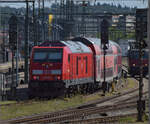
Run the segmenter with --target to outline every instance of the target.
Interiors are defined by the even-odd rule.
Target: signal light
[[[109,25],[108,21],[104,19],[101,23],[101,40],[102,44],[108,44],[108,39],[109,35],[108,37],[109,32],[108,27]]]
[[[17,21],[18,23],[17,17],[13,15],[13,17],[12,15],[10,19],[9,20],[9,44],[11,49],[16,49],[17,37]]]

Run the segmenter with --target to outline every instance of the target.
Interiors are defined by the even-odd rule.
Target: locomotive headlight
[[[62,78],[59,76],[55,76],[54,79],[56,80],[60,80]]]
[[[59,76],[57,76],[57,79],[60,80],[62,78]]]
[[[132,65],[135,66],[135,64]]]
[[[147,64],[144,65],[147,66]]]
[[[33,79],[36,80],[36,76],[33,76]]]
[[[39,76],[33,76],[34,81],[35,80],[39,80]]]

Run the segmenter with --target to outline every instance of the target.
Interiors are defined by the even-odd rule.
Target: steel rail
[[[133,89],[131,92],[131,90],[123,93],[122,95],[120,94],[112,97],[108,97],[101,100],[95,101],[95,103],[94,102],[92,103],[81,105],[77,107],[73,108],[70,110],[64,110],[57,112],[52,113],[48,113],[43,115],[32,116],[19,119],[10,120],[10,122],[17,123],[21,123],[30,121],[34,120],[38,120],[39,119],[52,117],[62,115],[73,113],[75,110],[76,112],[76,108],[79,112],[80,108],[82,111],[83,108],[87,108],[93,106],[95,107],[95,104],[98,104],[102,103],[115,98],[119,97],[123,95],[125,95],[129,93],[133,93],[133,92],[137,91],[137,89]]]
[[[67,123],[72,124],[77,124],[81,123],[86,124],[94,124],[99,123],[97,124],[101,123],[105,123],[116,122],[120,119],[126,117],[136,117],[137,115],[137,113],[133,113],[129,114],[116,116],[103,117],[88,119],[82,119],[67,121]],[[65,121],[64,123],[66,123]]]
[[[43,119],[31,121],[32,122],[28,122],[28,124],[31,124],[40,123],[38,124],[45,123],[60,122],[65,121],[77,119],[81,118],[79,119],[85,118],[85,117],[90,115],[97,114],[97,113],[100,114],[107,112],[114,111],[112,112],[122,109],[136,108],[137,107],[137,103],[127,103],[125,105],[123,104],[116,105],[118,104],[111,106],[97,107],[87,108],[89,109],[78,110],[73,113],[71,113],[67,115],[63,115],[59,117],[55,116],[57,117]]]
[[[118,104],[122,102],[122,103],[128,101],[136,99],[138,99],[139,95],[138,94],[136,95],[131,97],[120,101],[115,103]],[[146,95],[150,92],[147,91],[142,94],[145,95]]]

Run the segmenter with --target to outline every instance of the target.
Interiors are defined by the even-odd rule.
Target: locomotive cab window
[[[62,53],[60,52],[48,52],[48,61],[53,62],[57,62],[58,61],[59,62],[60,61],[62,57]]]
[[[35,52],[34,54],[34,58],[35,62],[37,60],[41,61],[39,60],[45,60],[47,56],[47,53],[45,52]]]
[[[46,48],[44,49],[35,49],[33,57],[34,62],[61,62],[62,60],[62,56],[63,50],[61,49],[56,49],[50,48],[52,49]]]

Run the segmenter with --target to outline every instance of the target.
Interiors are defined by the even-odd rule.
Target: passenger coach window
[[[86,63],[86,74],[88,72],[87,65],[88,65],[88,61],[86,60],[88,60],[87,56],[85,57]]]
[[[70,62],[70,55],[68,55],[68,62]]]
[[[100,74],[100,60],[98,60],[98,74]]]

